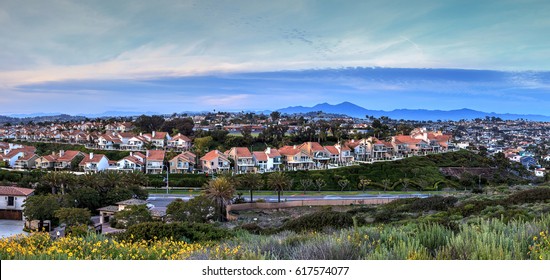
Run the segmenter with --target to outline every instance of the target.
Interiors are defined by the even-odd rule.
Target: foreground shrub
[[[349,213],[343,212],[338,212],[326,210],[305,215],[295,219],[286,222],[282,225],[281,230],[291,230],[297,232],[312,230],[322,230],[326,228],[345,228],[353,226],[353,215]]]
[[[200,242],[224,239],[229,237],[232,235],[228,230],[216,227],[210,224],[194,223],[173,223],[151,222],[143,223],[129,227],[124,234],[118,236],[118,239],[132,241],[148,240],[148,241],[166,238],[171,238],[175,240],[190,242]]]

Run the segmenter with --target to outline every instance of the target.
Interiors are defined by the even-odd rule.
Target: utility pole
[[[170,193],[169,192],[169,167],[167,164],[166,169],[167,171],[165,181],[166,179],[166,194]]]

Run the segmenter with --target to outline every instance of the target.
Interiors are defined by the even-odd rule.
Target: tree
[[[111,205],[116,203],[119,202],[130,199],[133,197],[133,193],[129,190],[125,188],[118,188],[118,187],[112,189],[108,191],[104,197],[102,205]]]
[[[67,172],[49,172],[42,177],[42,182],[47,185],[51,187],[52,191],[52,194],[55,194],[59,192],[64,195],[69,187],[74,185],[77,180],[74,174]]]
[[[82,208],[60,208],[54,212],[55,217],[58,218],[60,223],[65,223],[69,227],[79,225],[86,225],[90,224],[91,220],[91,214],[90,210]]]
[[[281,192],[288,188],[290,188],[291,184],[290,180],[285,173],[279,172],[274,172],[268,175],[268,184],[273,190],[277,191],[278,197],[278,202],[280,202],[280,200]]]
[[[383,178],[382,183],[384,187],[384,193],[387,189],[387,188],[391,183],[392,182],[388,179],[384,179]]]
[[[303,193],[305,194],[308,188],[309,190],[313,184],[314,184],[312,180],[310,179],[301,179],[300,182],[301,187],[302,185]]]
[[[84,156],[80,154],[79,154],[75,156],[71,162],[70,167],[71,170],[74,171],[78,171],[80,167],[79,168],[79,163],[83,160]]]
[[[88,187],[80,187],[82,188],[77,188],[70,193],[70,195],[75,204],[74,203],[75,207],[82,208],[86,208],[92,211],[94,211],[101,206],[101,199],[100,195],[98,191],[92,188]]]
[[[281,113],[277,111],[274,111],[270,113],[270,116],[273,122],[275,122],[280,118],[281,114]]]
[[[173,201],[167,206],[166,213],[170,216],[173,221],[178,221],[194,223],[204,223],[214,216],[215,206],[213,202],[209,199],[201,195],[187,201],[184,201],[179,198]]]
[[[263,183],[262,182],[259,174],[253,173],[246,173],[238,178],[238,184],[240,188],[249,190],[250,194],[250,202],[253,202],[253,190]]]
[[[342,179],[338,181],[338,185],[340,186],[341,190],[342,191],[346,190],[345,189],[349,184],[350,183],[349,180],[345,179]]]
[[[195,138],[193,144],[194,142],[194,147],[197,154],[197,156],[203,155],[210,147],[212,145],[213,141],[213,137],[211,136],[207,136],[205,137]]]
[[[161,116],[155,115],[151,116],[141,115],[141,116],[137,118],[134,124],[140,131],[145,132],[150,132],[160,130],[164,123],[165,122],[163,117]]]
[[[324,179],[320,178],[319,178],[315,180],[315,185],[317,186],[318,192],[322,192],[321,191],[326,185],[326,181]]]
[[[57,196],[49,194],[47,195],[36,195],[28,197],[23,205],[24,209],[24,216],[29,220],[39,220],[39,229],[42,229],[44,220],[52,220],[55,216],[55,211],[60,208],[60,204]]]
[[[362,178],[364,179],[360,179],[358,186],[361,190],[362,191],[364,192],[367,186],[371,184],[372,181],[370,179],[366,179]]]
[[[218,215],[218,221],[223,221],[224,217],[225,207],[235,194],[235,189],[227,177],[219,177],[209,181],[204,187],[203,192],[204,196],[213,201],[218,209],[217,213]]]
[[[133,225],[141,223],[148,222],[152,221],[152,217],[150,212],[145,205],[131,205],[124,208],[125,209],[116,213],[115,212],[113,226],[117,228],[127,228]]]
[[[162,126],[161,130],[170,133],[176,133],[178,132],[184,135],[191,135],[193,134],[194,122],[191,118],[176,118],[169,121],[164,122]]]

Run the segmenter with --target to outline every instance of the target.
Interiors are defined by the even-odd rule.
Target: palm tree
[[[278,193],[278,202],[280,202],[280,199],[281,193],[285,188],[289,188],[291,184],[291,181],[284,173],[280,172],[274,172],[268,175],[268,185]]]
[[[224,209],[227,204],[233,197],[235,193],[235,189],[230,181],[225,177],[219,177],[209,181],[204,187],[203,194],[208,198],[214,202],[218,208],[218,220],[223,222],[224,216]]]
[[[75,175],[68,172],[50,172],[42,177],[43,182],[48,185],[52,188],[52,194],[56,194],[59,190],[63,195],[69,187],[73,186],[76,181]]]
[[[248,189],[250,193],[250,202],[253,202],[253,190],[263,183],[262,182],[261,179],[259,175],[255,173],[246,173],[239,178],[238,181],[239,186],[245,189]]]

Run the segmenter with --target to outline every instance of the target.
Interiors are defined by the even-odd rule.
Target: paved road
[[[281,201],[311,200],[323,200],[346,199],[354,200],[355,199],[368,199],[391,198],[408,198],[415,197],[424,198],[430,196],[426,194],[410,194],[394,195],[386,194],[382,195],[362,194],[358,195],[344,195],[340,196],[334,195],[285,195],[281,196]],[[151,194],[147,200],[148,202],[152,204],[156,207],[166,207],[169,203],[178,198],[184,200],[188,200],[192,198],[197,195],[169,194]],[[263,199],[269,202],[277,202],[277,195],[254,195],[254,199]],[[242,196],[247,199],[246,195]]]
[[[0,238],[6,237],[18,234],[24,233],[26,232],[23,232],[24,225],[24,221],[12,220],[0,220]]]

